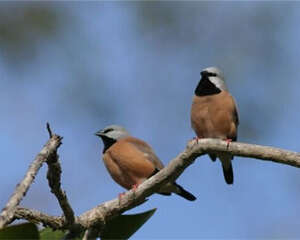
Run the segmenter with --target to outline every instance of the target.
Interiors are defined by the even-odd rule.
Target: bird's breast
[[[233,125],[232,126],[233,121],[232,112],[231,106],[226,105],[226,101],[227,95],[222,93],[209,96],[204,96],[200,97],[196,96],[194,97],[191,109],[191,123],[192,127],[196,133],[199,138],[217,138],[226,139],[231,134]]]

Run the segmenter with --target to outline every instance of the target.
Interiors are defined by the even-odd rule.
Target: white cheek
[[[224,82],[223,80],[222,82],[222,80],[218,78],[213,77],[209,79],[211,80],[210,81],[218,88],[222,90],[227,90],[226,86]]]

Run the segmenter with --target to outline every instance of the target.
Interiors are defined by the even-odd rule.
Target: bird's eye
[[[201,74],[204,78],[204,76],[207,77],[216,77],[217,75],[218,74],[206,71],[202,71]]]
[[[111,128],[104,130],[103,133],[107,133],[111,131],[113,131],[113,129]]]
[[[218,74],[209,72],[208,71],[207,76],[212,76],[213,77],[218,76],[216,75]]]

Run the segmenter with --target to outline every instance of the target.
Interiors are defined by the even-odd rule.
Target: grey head
[[[118,140],[125,137],[130,136],[129,132],[123,127],[118,125],[110,125],[95,133],[95,135],[101,137],[102,141],[103,141],[104,145],[103,153]]]
[[[96,136],[103,137],[111,138],[112,139],[117,140],[121,138],[126,137],[130,135],[128,131],[123,127],[118,125],[110,125],[95,133]]]
[[[225,83],[224,76],[222,72],[219,68],[215,67],[209,67],[204,69],[201,72],[201,76],[207,76],[210,82],[211,82],[218,88],[223,91],[224,90],[228,91]]]

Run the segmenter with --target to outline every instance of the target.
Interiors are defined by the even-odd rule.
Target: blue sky
[[[114,198],[124,190],[110,178],[101,159],[102,143],[93,133],[109,124],[121,124],[135,136],[145,140],[152,146],[165,165],[183,150],[188,140],[194,137],[189,121],[189,112],[194,89],[199,80],[201,69],[211,66],[218,66],[223,70],[228,87],[238,104],[240,118],[239,141],[273,146],[299,151],[299,129],[300,114],[299,110],[299,31],[300,5],[296,2],[135,2],[68,2],[43,5],[57,14],[57,29],[49,36],[36,36],[27,28],[28,38],[33,42],[27,50],[25,57],[17,50],[12,61],[4,45],[0,46],[0,107],[1,111],[0,138],[2,162],[0,205],[4,205],[17,183],[23,176],[28,166],[47,140],[48,136],[45,126],[48,120],[53,130],[64,137],[59,153],[63,170],[62,184],[77,215],[104,201]],[[213,163],[205,156],[200,158],[176,181],[197,196],[197,201],[189,202],[177,196],[168,197],[153,195],[147,203],[129,212],[139,212],[153,208],[158,208],[157,212],[132,239],[199,238],[265,238],[269,237],[294,238],[299,237],[299,169],[269,162],[237,157],[233,163],[235,181],[233,187],[225,184],[219,162]],[[49,190],[46,179],[46,165],[41,170],[22,204],[55,215],[61,214],[57,201]],[[5,5],[6,10],[13,12],[15,7]]]

